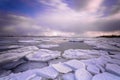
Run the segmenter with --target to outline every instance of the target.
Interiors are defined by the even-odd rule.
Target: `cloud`
[[[98,35],[103,34],[112,34],[112,31],[114,34],[118,34],[120,30],[120,17],[119,19],[120,13],[118,7],[120,5],[114,5],[111,10],[115,14],[105,16],[105,11],[108,9],[107,6],[103,6],[102,3],[103,5],[104,0],[74,0],[75,4],[75,8],[73,8],[69,7],[69,4],[63,0],[38,0],[39,3],[44,5],[45,6],[49,6],[49,9],[46,9],[46,11],[42,13],[38,12],[36,16],[36,17],[32,18],[34,17],[23,16],[12,14],[2,14],[0,15],[0,19],[1,27],[0,34],[7,34],[9,33],[19,35],[39,35],[60,36],[70,36],[68,35],[75,36],[96,36],[92,34],[94,34]]]

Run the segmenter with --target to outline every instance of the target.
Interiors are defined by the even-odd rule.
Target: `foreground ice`
[[[100,69],[95,65],[88,65],[87,68],[88,71],[93,74],[97,74],[100,73]]]
[[[76,80],[91,80],[93,76],[86,70],[84,69],[80,69],[76,70],[75,74]]]
[[[109,72],[117,75],[120,76],[120,66],[119,66],[116,64],[107,64],[106,66],[106,70]]]
[[[39,50],[32,53],[34,54],[30,54],[26,55],[26,58],[31,61],[46,61],[57,58],[61,55],[61,52],[59,51],[54,51],[45,49],[41,49]]]
[[[36,71],[37,75],[43,76],[41,77],[47,78],[54,79],[58,76],[59,72],[56,71],[53,67],[49,66],[48,67],[44,67],[44,68],[36,70],[37,72]]]
[[[120,77],[117,76],[113,74],[107,73],[109,72],[103,72],[105,73],[98,74],[94,76],[92,80],[120,80]]]
[[[80,60],[70,60],[66,62],[63,63],[66,65],[70,67],[74,70],[80,69],[84,68],[85,70],[85,66],[86,67],[84,63],[79,61]]]
[[[27,46],[29,47],[25,47],[17,49],[4,52],[4,54],[1,54],[0,57],[0,63],[5,63],[3,62],[11,61],[17,59],[19,59],[23,57],[28,54],[32,53],[33,51],[38,50],[38,48],[34,46]]]
[[[58,72],[63,73],[67,73],[72,71],[73,70],[69,67],[61,63],[56,63],[58,64],[52,64],[52,67],[58,71]]]
[[[75,75],[72,73],[68,73],[66,74],[65,74],[62,76],[63,80],[75,80]]]
[[[48,48],[59,47],[59,45],[57,44],[40,44],[42,45],[38,45],[42,48]]]
[[[0,80],[29,80],[37,75],[30,70],[25,72],[15,74],[13,73],[8,76],[0,78]]]
[[[67,49],[69,50],[65,50],[62,56],[67,59],[85,59],[96,58],[102,55],[107,55],[109,54],[105,51],[92,50],[88,50],[76,49]]]

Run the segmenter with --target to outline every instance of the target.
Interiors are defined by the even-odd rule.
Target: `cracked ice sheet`
[[[19,59],[23,57],[28,54],[32,53],[33,51],[38,50],[38,48],[34,46],[27,46],[29,47],[18,48],[20,49],[10,50],[3,53],[5,54],[1,54],[0,57],[0,63],[2,63],[13,60]]]
[[[120,80],[120,77],[117,76],[113,74],[107,73],[109,72],[103,72],[105,73],[98,74],[93,77],[92,80]]]
[[[31,61],[46,61],[57,58],[58,57],[62,54],[61,53],[60,51],[54,51],[45,49],[41,49],[35,52],[32,53],[34,54],[30,54],[26,55],[26,58]]]
[[[71,59],[85,59],[96,58],[102,55],[107,55],[109,54],[105,51],[89,50],[75,49],[68,49],[67,51],[66,49],[62,55],[64,58]]]

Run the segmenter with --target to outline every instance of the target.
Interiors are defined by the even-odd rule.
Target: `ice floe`
[[[47,67],[45,67],[41,69],[36,69],[36,74],[42,77],[50,79],[54,79],[58,76],[59,72],[56,71],[53,67],[49,66]]]
[[[36,76],[36,74],[35,73],[30,70],[25,72],[15,74],[13,73],[7,76],[3,77],[0,78],[0,80],[32,80],[30,79]]]
[[[67,49],[69,50],[65,50],[62,56],[67,59],[85,59],[96,58],[103,55],[107,55],[109,54],[105,51],[92,50],[88,50],[76,49]]]
[[[32,53],[33,51],[38,50],[38,48],[34,46],[30,46],[21,48],[13,50],[12,50],[5,52],[3,53],[5,54],[1,54],[0,57],[0,63],[2,63],[13,60],[22,58],[23,57],[28,54]]]
[[[84,63],[78,60],[73,59],[75,60],[70,60],[66,62],[64,62],[64,64],[70,67],[74,70],[80,69],[84,68],[85,70],[85,66],[86,67]]]
[[[75,75],[72,73],[68,73],[66,74],[65,74],[62,76],[63,80],[75,80]]]
[[[106,70],[109,72],[117,75],[120,76],[120,66],[116,64],[106,64]]]
[[[31,61],[46,61],[57,58],[61,55],[61,52],[59,51],[54,51],[45,49],[41,49],[39,50],[32,53],[34,54],[30,54],[26,55],[26,58]]]
[[[84,69],[78,69],[77,71],[76,69],[75,76],[76,80],[91,80],[93,76],[91,76],[93,75],[86,70]]]
[[[87,68],[88,71],[93,74],[97,74],[100,73],[100,69],[95,65],[88,65]]]
[[[56,64],[52,64],[51,66],[56,70],[61,73],[67,73],[72,71],[73,70],[69,67],[60,62]]]
[[[117,76],[113,74],[107,73],[109,72],[103,72],[105,73],[98,74],[93,77],[92,80],[120,80],[120,77]]]

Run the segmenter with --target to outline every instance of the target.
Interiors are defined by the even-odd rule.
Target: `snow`
[[[34,54],[29,54],[25,57],[29,60],[32,61],[46,61],[57,58],[61,55],[61,52],[59,51],[54,51],[45,49],[41,49],[35,52],[32,53]]]
[[[75,80],[75,75],[72,73],[68,73],[66,74],[65,74],[62,76],[63,80]]]
[[[93,77],[92,80],[120,80],[120,77],[117,76],[113,74],[107,73],[109,72],[103,72],[105,73],[98,74]]]
[[[73,70],[69,67],[65,65],[60,62],[60,63],[50,65],[54,68],[54,69],[61,73],[67,73],[72,71]]]
[[[88,65],[87,68],[88,71],[93,74],[97,74],[100,73],[100,69],[95,65]]]
[[[28,46],[30,47],[25,47],[13,50],[8,50],[10,51],[6,52],[5,53],[0,55],[0,63],[8,62],[9,61],[22,58],[23,57],[28,54],[32,53],[33,51],[38,50],[38,48],[34,46]]]
[[[85,70],[85,64],[82,62],[78,60],[73,59],[75,60],[70,60],[66,62],[64,62],[64,64],[70,67],[74,70],[84,68]]]
[[[80,49],[67,49],[69,50],[65,50],[62,56],[67,59],[87,59],[93,58],[97,57],[89,54],[88,54]],[[91,51],[90,50],[90,52],[91,52]]]
[[[76,80],[91,80],[92,78],[92,76],[87,70],[83,69],[78,69],[77,71],[76,69],[75,76]]]
[[[109,72],[117,75],[120,76],[120,66],[119,66],[116,64],[107,64],[106,66],[106,70]]]
[[[45,67],[41,69],[36,69],[37,76],[38,75],[45,78],[55,79],[58,75],[60,73],[56,71],[53,67],[49,66],[47,67]]]
[[[48,48],[59,47],[59,45],[57,44],[40,44],[42,45],[38,45],[42,48]]]

